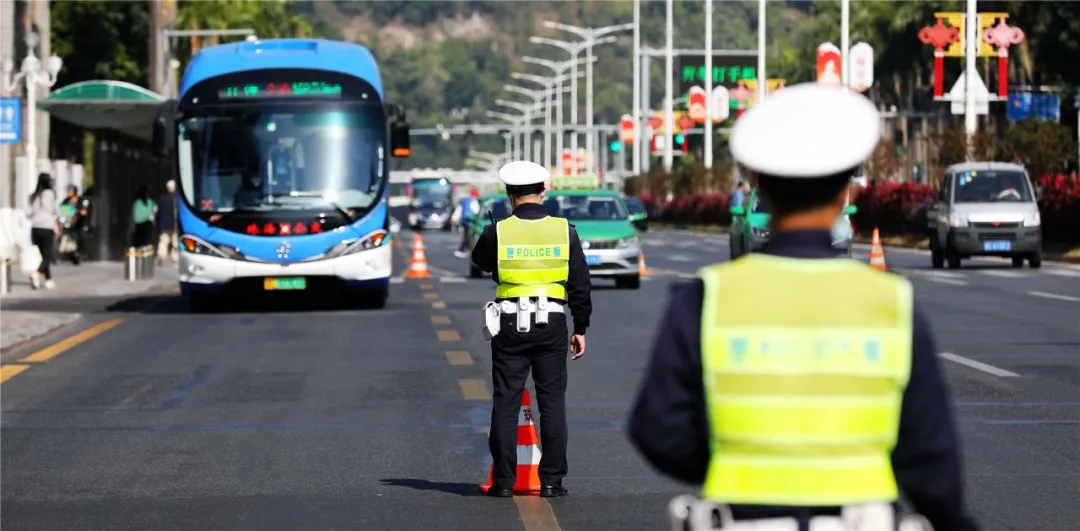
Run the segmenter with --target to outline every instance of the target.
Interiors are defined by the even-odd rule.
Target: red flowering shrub
[[[903,235],[925,235],[927,231],[926,209],[937,196],[937,188],[913,183],[880,182],[871,184],[854,196],[853,203],[859,208],[852,221],[857,231],[866,234],[877,228],[884,234]],[[1039,202],[1044,236],[1047,241],[1080,244],[1080,175],[1045,175],[1037,181],[1043,192]],[[668,203],[659,198],[646,194],[641,197],[651,218],[658,222],[679,225],[727,225],[731,222],[727,196],[720,194],[678,196]]]

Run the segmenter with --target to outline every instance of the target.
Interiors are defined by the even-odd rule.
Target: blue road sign
[[[20,143],[22,140],[22,107],[21,98],[4,97],[0,99],[0,143]]]

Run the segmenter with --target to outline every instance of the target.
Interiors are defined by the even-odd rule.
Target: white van
[[[1042,257],[1041,221],[1037,201],[1040,194],[1033,186],[1024,167],[1016,164],[996,162],[973,162],[949,166],[944,174],[938,198],[927,212],[933,268],[942,268],[947,261],[950,270],[959,268],[962,259],[980,255],[1010,257],[1014,267],[1022,267],[1026,258],[1032,268],[1040,268]]]

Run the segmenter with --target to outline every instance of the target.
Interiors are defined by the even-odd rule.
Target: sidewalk
[[[28,278],[15,271],[10,294],[0,294],[0,352],[42,336],[79,319],[83,314],[62,312],[30,311],[9,308],[13,306],[18,307],[20,302],[37,300],[41,301],[56,300],[121,297],[133,295],[153,290],[167,290],[177,285],[178,273],[176,266],[171,264],[156,268],[152,279],[129,282],[123,278],[123,262],[85,262],[78,266],[63,262],[52,267],[53,277],[58,287],[52,290],[32,290]]]

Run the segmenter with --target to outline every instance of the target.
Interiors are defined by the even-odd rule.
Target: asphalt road
[[[466,262],[453,256],[457,236],[431,231],[423,233],[432,279],[396,281],[386,310],[291,309],[282,305],[209,315],[188,315],[185,302],[171,292],[122,301],[107,298],[16,302],[4,308],[88,313],[81,322],[3,357],[0,457],[4,530],[195,529],[595,530],[665,529],[664,507],[671,497],[690,490],[656,476],[629,446],[623,423],[644,367],[669,284],[690,278],[698,267],[728,257],[726,236],[652,231],[643,236],[650,275],[639,290],[615,290],[608,281],[597,281],[586,357],[572,363],[569,390],[571,496],[549,501],[537,498],[491,499],[476,496],[476,485],[487,479],[486,429],[490,405],[489,350],[480,333],[478,309],[493,293],[490,279],[466,280]],[[1002,260],[971,261],[958,271],[929,269],[929,256],[917,251],[887,250],[888,265],[911,278],[936,329],[939,348],[961,420],[970,500],[985,529],[1052,530],[1078,529],[1080,489],[1080,268],[1046,263],[1042,270],[1014,269]],[[404,274],[411,242],[398,237],[396,274]]]

